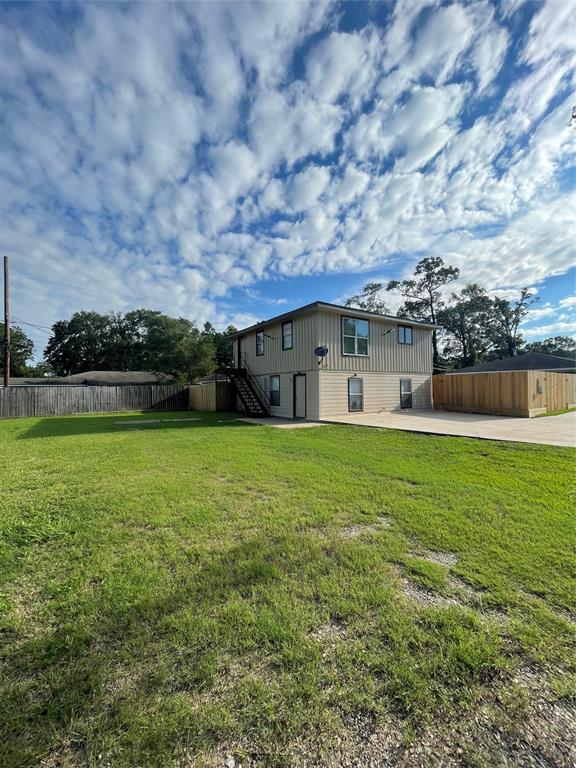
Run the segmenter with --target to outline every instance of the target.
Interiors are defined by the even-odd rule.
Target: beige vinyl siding
[[[279,374],[280,378],[280,406],[270,406],[270,415],[285,418],[291,418],[293,414],[293,389],[292,376],[287,374]],[[277,375],[273,373],[267,375],[261,375],[255,377],[268,397],[270,388],[269,375]]]
[[[293,348],[288,350],[282,350],[282,321],[264,328],[264,354],[256,356],[256,332],[251,332],[242,337],[242,351],[250,371],[253,375],[304,372],[318,369],[314,349],[318,346],[316,324],[317,310],[305,314],[297,315],[292,318],[293,326]],[[235,341],[235,356],[238,361],[237,342]]]
[[[266,394],[269,395],[269,376],[274,375],[280,375],[280,406],[270,406],[270,415],[284,418],[293,418],[293,373],[285,373],[277,374],[274,372],[269,374],[256,376],[256,378]],[[316,420],[319,418],[319,399],[318,390],[319,374],[318,370],[306,371],[306,418]]]
[[[318,420],[320,417],[320,393],[319,389],[320,381],[320,373],[317,367],[306,374],[307,394],[307,418],[313,420]]]
[[[400,409],[400,379],[407,378],[412,379],[412,391],[413,409],[428,409],[432,407],[431,396],[431,375],[399,372],[392,373],[365,372],[357,374],[363,381],[364,405],[363,413],[377,413]],[[348,380],[354,372],[346,371],[337,371],[321,370],[320,375],[320,419],[332,418],[349,413],[348,408]]]
[[[353,372],[376,371],[402,371],[408,373],[432,373],[432,334],[430,330],[413,326],[413,345],[403,345],[398,343],[398,324],[377,318],[369,318],[369,356],[350,356],[342,354],[341,318],[346,315],[344,311],[329,311],[322,309],[318,314],[318,345],[327,345],[329,352],[322,366],[323,370],[341,370]],[[410,322],[406,320],[406,325],[410,326]],[[353,310],[349,316],[354,317]],[[388,331],[392,331],[384,335]]]

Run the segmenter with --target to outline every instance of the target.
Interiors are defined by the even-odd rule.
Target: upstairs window
[[[292,321],[288,321],[282,324],[282,351],[293,349],[293,326]]]
[[[270,406],[280,406],[280,375],[274,375],[269,377],[269,402]]]
[[[412,327],[408,326],[398,325],[398,343],[406,345],[412,345],[413,341],[413,331]]]
[[[256,333],[256,356],[260,356],[264,354],[264,332],[262,331]]]
[[[369,330],[369,321],[360,319],[346,317],[342,317],[342,350],[344,355],[351,355],[368,356]]]
[[[352,377],[348,379],[348,410],[351,412],[363,411],[363,382],[362,378]]]

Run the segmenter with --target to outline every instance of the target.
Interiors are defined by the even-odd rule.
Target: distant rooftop
[[[478,364],[474,366],[470,366],[450,372],[450,375],[455,375],[463,373],[474,373],[508,371],[532,370],[576,372],[576,354],[570,357],[564,357],[535,352],[526,352],[526,353],[515,356]]]
[[[143,371],[87,371],[64,377],[11,377],[11,384],[17,386],[75,385],[94,386],[108,386],[170,383],[173,379],[166,374]]]

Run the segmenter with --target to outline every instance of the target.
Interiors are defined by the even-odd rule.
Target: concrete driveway
[[[576,447],[576,411],[556,416],[541,417],[532,419],[442,411],[403,411],[401,412],[385,412],[378,414],[350,414],[329,421],[336,423],[344,423],[410,431],[508,441]]]

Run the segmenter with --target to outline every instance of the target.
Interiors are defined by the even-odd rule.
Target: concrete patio
[[[520,418],[433,410],[422,411],[383,412],[378,414],[350,414],[326,421],[333,423],[351,424],[436,434],[461,436],[477,438],[572,447],[576,447],[576,411],[554,416],[534,418]]]

